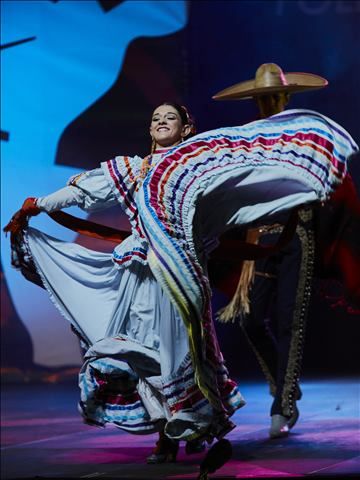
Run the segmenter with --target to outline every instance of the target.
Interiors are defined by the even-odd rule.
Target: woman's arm
[[[39,209],[39,211],[44,211],[49,213],[73,206],[77,206],[82,207],[84,203],[85,193],[79,188],[69,185],[57,191],[46,196],[37,198],[36,201],[36,205]]]
[[[31,197],[25,200],[20,210],[16,212],[8,224],[4,227],[4,232],[8,232],[16,234],[26,226],[30,217],[38,214],[42,211],[49,213],[73,206],[77,206],[86,211],[91,210],[107,208],[118,203],[103,173],[102,169],[99,168],[94,170],[86,172],[71,178],[67,186],[57,191],[46,196],[37,198]]]

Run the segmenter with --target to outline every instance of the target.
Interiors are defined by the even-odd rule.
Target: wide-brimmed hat
[[[264,63],[257,70],[254,79],[235,84],[215,94],[212,98],[215,100],[238,100],[247,99],[258,96],[282,92],[293,93],[322,88],[328,85],[328,81],[324,78],[314,74],[296,72],[284,73],[278,65],[273,63]]]

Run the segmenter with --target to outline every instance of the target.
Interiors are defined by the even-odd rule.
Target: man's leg
[[[247,339],[256,356],[260,366],[269,384],[271,393],[274,397],[276,390],[277,366],[277,346],[275,338],[270,326],[271,309],[275,301],[277,277],[277,261],[275,256],[255,261],[255,276],[253,284],[249,293],[250,307],[250,313],[242,317],[241,321],[241,325]],[[262,238],[261,243],[266,243],[266,240],[274,241],[274,235],[266,235],[269,239]]]
[[[285,436],[297,420],[298,413],[295,401],[301,398],[301,392],[298,384],[299,380],[306,320],[310,294],[314,260],[314,241],[312,227],[312,212],[308,209],[300,211],[300,219],[295,236],[289,245],[275,256],[256,262],[256,273],[254,283],[250,295],[250,314],[242,320],[242,327],[256,355],[269,384],[271,393],[275,397],[271,408],[272,424],[270,436]],[[265,244],[274,243],[283,228],[277,227],[260,239],[260,243]],[[270,317],[274,312],[274,306],[277,331],[275,341],[275,335],[270,328]]]
[[[314,259],[314,242],[311,221],[312,216],[310,210],[301,210],[300,215],[300,220],[294,237],[290,244],[283,250],[278,272],[276,313],[277,321],[277,334],[278,356],[276,395],[271,410],[271,415],[280,414],[290,419],[296,412],[296,401],[301,395],[299,384],[308,307],[310,298]]]

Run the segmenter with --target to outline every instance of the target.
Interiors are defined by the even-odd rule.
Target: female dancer
[[[150,127],[152,142],[152,153],[146,158],[121,156],[104,163],[99,168],[72,177],[65,188],[45,197],[27,199],[4,231],[12,231],[13,249],[13,264],[22,270],[24,274],[46,288],[53,302],[78,333],[87,351],[80,375],[81,400],[79,407],[86,423],[102,426],[109,422],[131,433],[145,433],[160,432],[160,437],[154,452],[148,459],[149,464],[175,460],[180,438],[187,441],[187,453],[202,450],[202,442],[196,439],[221,433],[213,408],[197,386],[189,350],[187,332],[178,312],[153,276],[148,263],[148,243],[138,216],[137,196],[143,182],[164,154],[194,132],[194,125],[185,108],[174,103],[164,103],[153,111]],[[131,222],[132,235],[116,247],[112,255],[89,250],[76,244],[60,241],[32,228],[25,228],[28,217],[44,211],[49,213],[74,205],[88,211],[109,207],[119,203]],[[228,416],[244,404],[244,400],[222,364],[223,394]]]

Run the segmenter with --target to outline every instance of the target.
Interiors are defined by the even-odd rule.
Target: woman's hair
[[[173,107],[178,112],[181,119],[183,125],[190,125],[191,128],[190,132],[186,138],[188,138],[196,134],[196,128],[194,120],[188,111],[186,107],[177,103],[173,102],[164,102],[160,105],[165,105]]]

